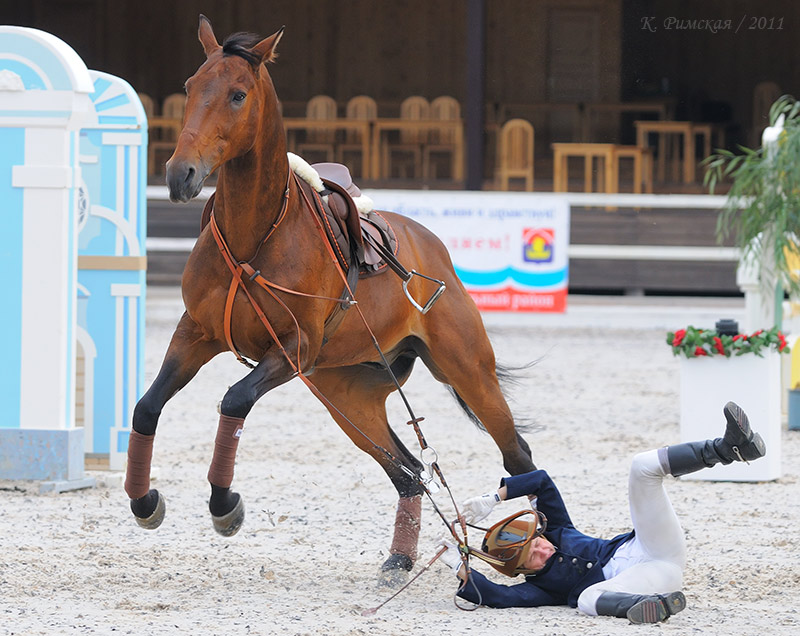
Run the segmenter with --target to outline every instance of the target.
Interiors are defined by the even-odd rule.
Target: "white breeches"
[[[663,594],[680,590],[686,561],[686,550],[684,534],[663,484],[663,479],[668,473],[665,449],[661,449],[661,459],[657,449],[638,454],[633,460],[629,475],[629,502],[635,537],[619,548],[612,559],[603,569],[606,579],[591,586],[582,592],[578,600],[578,609],[587,615],[596,615],[595,602],[602,592],[610,591],[637,594]]]

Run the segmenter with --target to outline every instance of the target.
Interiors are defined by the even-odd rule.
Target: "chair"
[[[456,139],[456,131],[450,127],[442,127],[441,129],[433,128],[428,132],[428,142],[423,149],[423,174],[425,178],[439,178],[438,168],[442,165],[438,162],[432,162],[432,155],[445,155],[449,160],[444,164],[449,166],[449,178],[454,179],[461,177],[455,173],[456,153],[462,150]],[[460,104],[455,98],[448,96],[439,96],[431,102],[430,113],[430,120],[449,122],[458,122],[461,118]]]
[[[182,122],[185,111],[186,101],[186,96],[182,93],[173,93],[166,97],[162,106],[162,116],[166,118]]]
[[[162,166],[163,162],[158,156],[166,151],[168,157],[174,151],[181,128],[185,111],[186,95],[178,92],[167,96],[163,102],[161,116],[152,118],[149,127],[149,175],[154,174],[156,166]]]
[[[519,119],[511,119],[503,124],[500,131],[498,142],[496,177],[498,189],[508,190],[510,180],[519,178],[524,180],[526,191],[532,191],[534,187],[534,128],[527,120]]]
[[[297,144],[297,153],[311,163],[315,163],[321,161],[332,162],[334,158],[334,150],[336,138],[336,132],[333,128],[329,130],[310,128],[305,132],[305,140]],[[334,99],[326,95],[316,95],[309,100],[306,106],[306,120],[335,120],[337,116],[337,105]],[[308,153],[316,153],[325,157],[324,158],[308,157]]]
[[[428,129],[421,128],[417,129],[400,128],[399,143],[386,144],[383,148],[383,164],[386,168],[380,172],[392,177],[392,166],[398,166],[403,177],[407,178],[422,175],[422,147],[428,140]],[[411,96],[402,101],[400,108],[400,119],[414,121],[425,121],[430,119],[430,104],[423,96]]]
[[[136,93],[142,105],[145,112],[146,117],[148,121],[155,116],[155,109],[154,100],[148,95],[144,93]]]
[[[360,167],[359,171],[350,171],[363,178],[367,172],[366,165],[368,158],[363,156],[363,140],[359,131],[353,130],[346,130],[344,142],[338,145],[336,151],[338,162],[349,165],[345,155],[354,154],[359,155]],[[374,99],[365,95],[360,95],[352,98],[346,103],[345,118],[366,121],[371,121],[377,118],[377,105]]]
[[[750,144],[754,148],[761,146],[761,136],[765,128],[770,124],[769,117],[770,109],[773,104],[782,94],[780,87],[774,82],[767,81],[756,84],[753,96],[753,115]]]

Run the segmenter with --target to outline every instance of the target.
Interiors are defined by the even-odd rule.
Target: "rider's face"
[[[543,535],[533,540],[530,552],[527,559],[524,564],[524,568],[533,571],[538,571],[543,567],[547,561],[555,552],[555,548],[552,543],[547,540]]]

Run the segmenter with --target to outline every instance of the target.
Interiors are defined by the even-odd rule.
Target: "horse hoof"
[[[145,529],[152,530],[158,528],[163,521],[165,514],[166,507],[165,502],[165,498],[156,490],[151,490],[146,497],[158,497],[154,511],[149,516],[145,517],[136,516],[136,511],[134,511],[135,519],[138,525]],[[132,501],[132,508],[134,507]]]
[[[378,583],[381,587],[398,588],[407,582],[409,577],[409,573],[413,567],[413,561],[409,556],[402,554],[392,554],[384,563],[381,567]]]
[[[378,587],[393,589],[398,589],[407,583],[409,578],[409,574],[406,570],[400,569],[394,570],[380,570],[378,577]]]
[[[220,516],[216,516],[212,515],[212,519],[215,530],[223,536],[229,537],[235,535],[241,527],[245,516],[245,510],[243,500],[240,495],[234,508],[227,514]]]

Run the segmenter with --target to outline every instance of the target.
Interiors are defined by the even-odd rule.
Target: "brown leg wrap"
[[[409,556],[414,562],[417,557],[417,547],[421,521],[421,494],[413,497],[401,497],[398,502],[395,523],[395,530],[393,539],[390,549],[390,554],[403,554]]]
[[[215,486],[226,488],[230,487],[233,478],[235,461],[239,440],[243,430],[244,419],[221,415],[219,422],[212,462],[208,474],[208,481]]]
[[[132,430],[129,437],[126,478],[124,486],[126,492],[131,499],[138,499],[144,496],[149,492],[150,482],[150,472],[154,435],[144,435]]]

